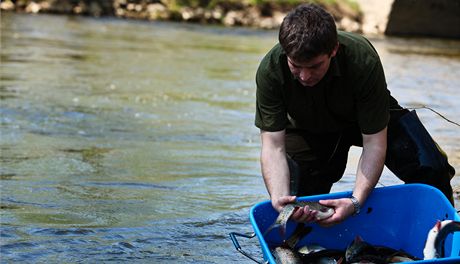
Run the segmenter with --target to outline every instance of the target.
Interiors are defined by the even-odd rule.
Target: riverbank
[[[1,11],[9,11],[31,13],[46,13],[91,16],[95,17],[106,16],[113,16],[126,19],[180,21],[207,24],[220,24],[226,26],[242,26],[269,29],[277,28],[288,11],[297,5],[306,1],[294,0],[273,1],[265,0],[187,0],[83,0],[79,1],[67,0],[47,0],[43,1],[23,0],[7,0],[0,3]],[[337,27],[342,30],[357,32],[362,32],[363,15],[359,7],[353,0],[316,0],[309,2],[314,2],[322,6],[332,14],[337,22]]]

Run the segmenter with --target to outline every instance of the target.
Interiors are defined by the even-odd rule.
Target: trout
[[[273,250],[272,254],[277,264],[301,264],[303,263],[301,258],[300,257],[296,252],[289,248],[283,247],[277,247]]]
[[[356,236],[354,240],[347,248],[345,253],[345,257],[346,263],[374,263],[381,264],[401,262],[407,262],[419,260],[418,258],[409,254],[402,250],[398,250],[384,246],[380,246],[372,245],[364,241],[360,236]]]
[[[274,228],[280,227],[280,234],[284,237],[285,232],[287,223],[289,219],[294,213],[296,208],[300,208],[303,207],[308,206],[311,211],[315,211],[317,212],[316,216],[316,220],[320,220],[325,219],[333,215],[335,211],[333,208],[327,207],[322,205],[318,202],[306,201],[298,202],[288,204],[282,209],[274,223],[265,231],[264,235],[269,233]]]

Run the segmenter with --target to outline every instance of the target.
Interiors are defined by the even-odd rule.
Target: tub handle
[[[247,238],[252,238],[256,236],[256,233],[247,234],[243,234],[235,232],[231,232],[229,235],[231,239],[236,250],[242,254],[243,255],[257,263],[261,264],[265,264],[269,262],[268,261],[264,262],[262,262],[258,260],[243,250],[238,242],[237,238],[236,238],[237,236]]]

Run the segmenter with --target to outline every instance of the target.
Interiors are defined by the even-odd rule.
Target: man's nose
[[[302,80],[308,80],[311,76],[311,71],[307,69],[301,69],[299,73],[299,78]]]

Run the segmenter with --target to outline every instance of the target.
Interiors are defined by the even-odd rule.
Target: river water
[[[248,216],[250,207],[268,198],[260,173],[258,161],[260,143],[258,131],[253,125],[255,92],[254,73],[260,60],[276,41],[276,32],[169,23],[41,15],[37,16],[5,13],[1,15],[1,171],[1,263],[95,263],[99,262],[176,263],[208,263],[251,262],[235,251],[227,233],[233,231],[244,233],[253,231]],[[460,46],[458,41],[419,39],[381,38],[371,38],[382,58],[392,94],[405,106],[428,105],[450,119],[459,122],[460,110]],[[460,172],[460,128],[442,119],[431,111],[420,109],[418,113],[432,135],[448,154],[456,170]],[[351,190],[359,149],[352,149],[345,177],[333,187],[335,191]],[[244,249],[260,259],[261,253],[256,239],[240,241]],[[399,183],[386,169],[379,186]],[[457,175],[453,181],[455,186],[460,182]]]

